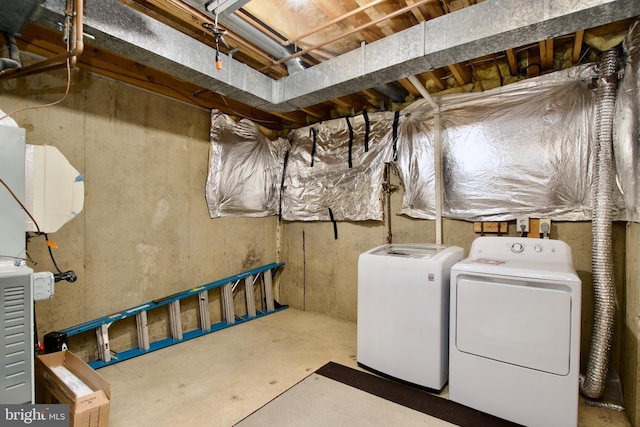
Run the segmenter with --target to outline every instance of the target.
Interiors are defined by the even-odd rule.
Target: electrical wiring
[[[59,274],[54,275],[56,281],[65,280],[72,282],[78,279],[73,271],[62,272],[59,268],[51,250],[51,245],[47,233],[42,233],[40,227],[35,219],[29,211],[3,179],[0,177],[0,182],[7,190],[33,222],[37,230],[38,234],[45,236],[47,247],[52,261],[58,273]],[[59,100],[49,103],[41,105],[21,107],[0,117],[0,122],[5,119],[19,112],[30,110],[50,107],[58,104],[64,101],[69,94],[71,81],[71,58],[67,58],[66,63],[67,78],[65,91],[63,95]],[[66,48],[67,52],[71,52],[70,42],[70,38],[66,37]]]
[[[59,274],[54,275],[56,281],[63,280],[71,282],[75,282],[77,279],[77,277],[73,271],[62,272],[58,266],[53,254],[51,247],[50,241],[47,234],[42,232],[36,220],[20,200],[14,192],[6,183],[1,177],[0,182],[7,190],[14,199],[20,206],[33,222],[37,230],[37,234],[45,236],[45,241],[53,264],[58,273]],[[16,259],[22,259],[15,257],[10,257]]]
[[[52,262],[55,268],[59,274],[63,274],[56,262],[51,249],[51,246],[52,245],[48,244],[49,240],[47,233],[43,233],[45,240],[47,243],[48,252],[49,252]]]
[[[12,190],[6,183],[2,178],[0,178],[0,182],[7,190],[15,200],[21,207],[33,222],[36,227],[38,231],[38,233],[41,233],[40,228],[36,220],[35,219],[16,195]]]

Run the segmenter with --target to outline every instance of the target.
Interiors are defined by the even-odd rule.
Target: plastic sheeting
[[[289,147],[288,141],[282,138],[272,141],[263,136],[257,126],[250,121],[244,119],[236,123],[226,115],[212,111],[211,142],[208,177],[206,184],[206,198],[211,218],[222,217],[260,217],[278,215],[279,211],[280,189],[285,155]]]
[[[393,155],[393,142],[392,138],[394,114],[384,112],[339,119],[295,130],[290,133],[291,149],[285,175],[282,205],[282,218],[286,220],[312,221],[317,220],[383,220],[382,187],[384,164]]]
[[[627,211],[627,219],[631,221],[640,222],[640,210],[638,204],[640,200],[640,188],[638,181],[640,174],[640,150],[639,146],[640,140],[640,21],[636,21],[631,27],[629,34],[623,45],[625,49],[626,61],[623,80],[619,83],[614,120],[614,158],[618,183],[623,193],[624,204]]]

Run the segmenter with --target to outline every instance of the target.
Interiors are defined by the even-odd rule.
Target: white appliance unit
[[[0,404],[22,404],[34,402],[33,373],[34,344],[33,331],[33,307],[32,270],[25,266],[24,260],[26,251],[25,234],[25,213],[11,193],[12,191],[19,200],[24,201],[25,187],[25,130],[20,128],[0,125],[0,177],[11,191],[0,184],[0,320],[2,327],[0,334]]]
[[[558,240],[500,237],[480,237],[473,242],[468,258],[453,266],[451,272],[450,360],[449,395],[451,400],[507,420],[532,427],[549,427],[576,426],[578,413],[581,298],[581,282],[573,268],[571,250],[567,244]]]
[[[416,243],[412,244],[388,244],[370,250],[360,255],[358,266],[357,356],[357,362],[361,366],[372,371],[432,390],[440,391],[448,380],[448,327],[449,305],[449,276],[451,267],[465,256],[461,247]]]
[[[34,355],[33,314],[32,271],[29,267],[6,264],[0,266],[0,321],[3,326],[0,333],[0,404],[25,404],[34,403],[34,369],[33,365]]]
[[[56,148],[44,146],[28,146],[25,142],[25,130],[19,127],[0,124],[0,177],[4,183],[0,185],[0,320],[4,328],[0,331],[0,404],[21,404],[34,402],[34,351],[35,347],[33,301],[52,298],[54,291],[54,275],[49,272],[35,272],[26,266],[26,246],[25,231],[55,232],[65,223],[77,215],[83,209],[84,193],[84,180]],[[37,218],[38,228],[25,213],[25,209]]]

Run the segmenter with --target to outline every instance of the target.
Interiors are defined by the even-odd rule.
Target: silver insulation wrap
[[[556,220],[580,221],[591,219],[591,197],[590,138],[595,95],[589,86],[595,71],[592,66],[583,66],[484,92],[439,97],[443,147],[444,217],[473,221],[498,221],[513,220],[519,214]],[[414,217],[429,219],[435,218],[434,149],[434,117],[426,102],[417,102],[404,111],[401,127],[398,162],[405,188],[401,213]],[[622,215],[622,200],[617,196],[616,216]]]
[[[335,221],[349,220],[354,221],[383,220],[383,199],[382,186],[384,163],[392,157],[393,143],[391,139],[394,114],[383,112],[333,120],[295,130],[290,133],[291,149],[287,164],[283,190],[282,219],[292,221],[302,221],[331,220],[330,208]]]
[[[615,113],[614,140],[614,156],[617,182],[623,193],[625,207],[627,211],[627,219],[631,221],[640,222],[640,187],[639,183],[640,171],[640,150],[638,146],[640,139],[640,105],[638,101],[640,97],[640,20],[634,22],[626,39],[623,44],[626,58],[626,62],[623,72],[624,78],[619,82]]]
[[[283,219],[291,221],[331,220],[330,209],[334,220],[383,220],[383,172],[385,162],[395,162],[402,182],[403,196],[400,214],[423,219],[436,219],[434,110],[425,100],[415,102],[400,112],[380,112],[333,120],[293,130],[286,139],[271,141],[261,135],[257,126],[246,120],[234,121],[215,111],[212,116],[210,166],[206,189],[210,216],[261,216],[282,214]],[[443,95],[437,98],[443,157],[443,194],[442,217],[471,221],[509,221],[520,215],[563,221],[590,221],[594,215],[594,151],[591,145],[596,133],[596,91],[591,87],[599,72],[595,65],[583,65],[482,92]],[[638,116],[640,35],[637,23],[627,39],[628,61],[616,107],[619,116],[614,127],[615,173],[601,178],[611,185],[609,204],[611,219],[617,221],[640,221],[639,151],[637,144],[640,126]],[[290,146],[286,169],[283,161]],[[365,138],[370,146],[365,151]]]
[[[257,126],[248,120],[243,119],[236,123],[226,115],[213,111],[210,136],[211,140],[208,176],[205,189],[208,208],[211,218],[224,217],[260,217],[278,215],[279,211],[280,189],[285,155],[289,147],[288,141],[282,138],[272,141],[263,136]]]
[[[614,329],[616,298],[615,286],[613,278],[612,240],[611,236],[612,224],[611,203],[612,205],[613,147],[612,138],[617,86],[617,50],[612,49],[603,53],[600,61],[597,97],[597,108],[594,147],[595,158],[594,179],[594,213],[592,221],[592,263],[594,298],[594,324],[586,373],[580,385],[581,392],[586,396],[592,398],[600,398],[604,392],[607,378],[610,351]]]
[[[426,101],[418,101],[403,111],[398,127],[396,169],[400,177],[403,188],[403,197],[400,213],[414,218],[435,219],[436,199],[436,189],[435,160],[436,144],[434,132],[435,121],[432,108]]]

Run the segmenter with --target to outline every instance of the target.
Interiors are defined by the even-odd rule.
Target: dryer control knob
[[[511,247],[511,251],[515,253],[519,253],[523,252],[524,248],[524,247],[522,244],[518,243],[513,243]]]

